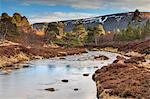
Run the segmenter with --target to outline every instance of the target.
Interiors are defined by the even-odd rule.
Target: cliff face
[[[75,20],[71,20],[56,22],[52,22],[58,25],[60,24],[60,22],[64,25],[64,28],[62,27],[63,28],[65,32],[69,32],[73,30],[74,26],[77,24],[83,24],[85,28],[96,26],[96,25],[101,24],[104,26],[105,31],[110,32],[108,31],[113,32],[114,32],[118,30],[119,28],[119,30],[124,29],[130,24],[134,27],[137,26],[143,26],[146,22],[146,21],[150,19],[150,12],[140,12],[137,10],[134,12],[123,13],[108,15],[102,16],[90,18],[81,19]],[[45,31],[48,28],[50,28],[47,24],[46,28],[44,23],[42,23],[41,22],[40,27],[44,27]],[[33,28],[38,27],[38,24],[34,23],[36,24],[33,24]],[[41,30],[44,28],[39,29]],[[51,24],[50,22],[49,24]],[[42,25],[44,26],[41,26]]]

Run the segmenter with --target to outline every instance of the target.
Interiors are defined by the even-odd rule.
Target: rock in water
[[[82,75],[84,76],[89,76],[89,74],[87,73],[85,74]]]
[[[56,90],[53,88],[48,88],[44,90],[48,91],[53,92]]]
[[[66,79],[65,79],[60,81],[67,83],[70,81]]]
[[[78,91],[80,89],[76,88],[75,87],[74,91]]]
[[[103,55],[98,55],[100,56],[95,56],[94,59],[99,60],[108,60],[109,58]]]

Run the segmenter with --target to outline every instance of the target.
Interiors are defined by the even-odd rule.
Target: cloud
[[[133,10],[134,8],[134,10],[138,8],[138,9],[146,11],[150,11],[150,0],[17,0],[23,3],[34,4],[40,4],[52,6],[57,5],[63,5],[70,6],[74,8],[87,9],[95,9],[106,8],[110,9],[115,8]]]
[[[38,15],[36,15],[29,17],[29,21],[32,23],[47,22],[52,22],[66,20],[74,19],[78,19],[91,17],[98,16],[96,14],[82,13],[75,12],[71,13],[59,12],[55,12],[53,13],[45,13]]]

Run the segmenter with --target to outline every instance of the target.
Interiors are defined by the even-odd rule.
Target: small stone
[[[83,76],[89,76],[89,74],[83,74]]]
[[[99,49],[98,48],[95,48],[91,49],[91,51],[99,51]]]
[[[103,55],[98,55],[100,56],[95,56],[94,59],[99,60],[108,60],[109,58]]]
[[[119,60],[117,59],[118,60],[114,60],[113,63],[118,63]]]
[[[56,90],[53,88],[48,88],[44,90],[54,92]]]
[[[12,67],[14,65],[10,64],[7,64],[6,67]]]
[[[69,82],[68,80],[64,79],[65,80],[61,80],[61,81],[66,83]]]
[[[25,68],[29,68],[31,66],[27,65],[24,65],[21,67]]]
[[[64,60],[66,58],[63,57],[58,58]]]
[[[16,66],[16,67],[13,68],[15,69],[20,69],[20,68]]]
[[[67,68],[71,67],[69,66],[71,65],[66,65]]]
[[[80,89],[76,88],[75,87],[74,91],[78,91]]]
[[[98,68],[98,66],[94,66],[94,68]]]

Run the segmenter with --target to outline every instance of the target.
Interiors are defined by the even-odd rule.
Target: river
[[[96,87],[95,83],[92,79],[92,74],[96,71],[94,70],[98,69],[93,67],[98,66],[98,68],[100,68],[105,65],[110,64],[115,60],[118,54],[109,52],[99,51],[88,51],[90,52],[79,55],[67,56],[60,59],[59,57],[49,59],[39,60],[27,62],[27,64],[31,66],[30,68],[25,68],[19,69],[15,71],[8,75],[0,75],[0,99],[97,99],[96,96]],[[108,59],[110,60],[93,60],[92,57],[97,56],[99,55],[104,55],[110,58]],[[47,88],[54,88],[57,90],[53,92],[43,90]],[[69,82],[67,83],[62,82],[63,78],[69,80]],[[89,74],[89,76],[83,76],[84,72]],[[76,88],[80,89],[78,91],[74,91],[75,87]]]

